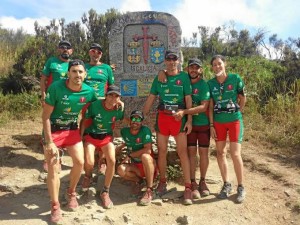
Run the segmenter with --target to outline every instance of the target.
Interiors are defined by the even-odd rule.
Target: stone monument
[[[110,62],[116,64],[117,67],[114,73],[116,84],[121,88],[122,100],[125,104],[126,113],[127,117],[132,110],[137,109],[142,110],[144,104],[150,90],[152,82],[159,70],[164,69],[164,57],[166,50],[172,50],[180,52],[181,42],[181,29],[178,20],[170,14],[161,12],[149,11],[133,12],[122,15],[116,20],[111,29],[109,39],[109,52]],[[155,113],[154,107],[150,115],[153,117]]]

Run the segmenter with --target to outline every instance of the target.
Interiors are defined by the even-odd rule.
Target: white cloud
[[[150,0],[123,0],[122,2],[119,10],[124,13],[126,12],[141,11],[151,11]]]
[[[34,27],[34,22],[37,21],[39,25],[44,26],[49,24],[50,19],[45,17],[34,19],[36,18],[29,18],[17,19],[13,17],[0,17],[0,23],[2,28],[11,29],[17,30],[14,28],[23,28],[24,32],[25,32],[28,34],[35,34]]]
[[[299,21],[299,14],[295,9],[300,8],[300,1],[292,0],[230,0],[226,1],[222,0],[214,0],[213,2],[205,0],[181,0],[175,7],[171,13],[179,20],[183,31],[183,36],[191,37],[193,32],[198,32],[198,26],[202,26],[215,27],[223,25],[229,21],[233,21],[238,24],[249,30],[253,29],[257,30],[260,28],[264,28],[272,34],[277,33],[280,37],[287,38],[289,32],[294,32],[291,27]]]

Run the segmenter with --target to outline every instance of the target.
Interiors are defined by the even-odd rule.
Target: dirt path
[[[247,196],[246,201],[242,204],[235,204],[235,190],[228,200],[217,200],[216,195],[219,191],[222,184],[220,175],[213,151],[210,157],[210,164],[208,174],[208,182],[212,195],[194,202],[192,206],[182,206],[180,197],[184,188],[178,184],[170,183],[170,188],[177,189],[166,203],[158,200],[146,207],[137,206],[136,199],[130,198],[130,185],[115,176],[111,189],[111,197],[115,205],[113,209],[104,211],[100,205],[98,196],[94,196],[96,191],[92,189],[88,195],[82,196],[79,200],[81,204],[80,209],[75,212],[63,211],[63,219],[62,224],[79,224],[83,225],[102,224],[147,224],[152,225],[161,224],[165,225],[180,224],[261,224],[300,224],[300,175],[299,168],[293,167],[286,163],[280,158],[262,151],[262,147],[257,147],[245,142],[243,146],[243,155],[246,167],[245,171]],[[46,184],[38,180],[40,173],[43,158],[39,144],[39,136],[41,129],[40,121],[23,121],[16,124],[10,124],[0,130],[0,225],[26,224],[35,225],[48,224],[49,214],[49,199]],[[69,157],[64,157],[63,171],[61,173],[62,181],[61,194],[67,185],[67,175],[71,166]],[[236,183],[230,159],[230,176],[236,190]]]

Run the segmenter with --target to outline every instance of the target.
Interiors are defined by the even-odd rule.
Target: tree
[[[98,15],[96,11],[92,9],[90,10],[89,11],[87,15],[85,12],[81,19],[83,24],[85,25],[87,30],[86,32],[87,38],[87,42],[90,44],[94,42],[98,43],[102,46],[103,50],[103,55],[102,60],[107,63],[109,63],[109,42],[108,38],[112,25],[120,14],[117,10],[112,8],[112,9],[107,10],[107,11],[104,15],[102,14]]]

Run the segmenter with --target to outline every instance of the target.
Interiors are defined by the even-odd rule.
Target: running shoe
[[[105,175],[107,167],[106,163],[101,162],[101,164],[99,161],[98,168],[98,173],[101,175]]]
[[[196,182],[192,182],[192,199],[200,199],[200,194],[198,190],[198,186]]]
[[[190,188],[186,187],[184,193],[184,200],[183,204],[186,205],[190,205],[194,204],[192,202],[192,190]]]
[[[199,187],[200,195],[203,197],[209,196],[210,194],[210,192],[205,181],[206,180],[203,180],[199,182]]]
[[[76,192],[70,193],[68,193],[68,190],[65,195],[65,197],[68,203],[68,207],[71,211],[75,211],[79,206],[76,195]]]
[[[224,199],[228,198],[228,197],[232,190],[231,184],[229,183],[225,183],[227,184],[224,184],[218,196],[216,196],[220,199]]]
[[[238,186],[237,191],[237,197],[236,202],[238,203],[242,203],[244,201],[246,194],[246,192],[243,186]]]
[[[167,183],[165,182],[159,182],[159,183],[156,189],[156,192],[160,197],[167,193]]]
[[[82,191],[85,192],[88,190],[92,182],[92,177],[83,176],[85,177],[83,177],[82,186]]]
[[[153,191],[149,188],[148,187],[140,201],[140,205],[145,206],[149,205],[151,202],[153,198]]]
[[[103,208],[108,209],[112,208],[113,207],[113,203],[110,198],[109,195],[109,193],[108,192],[104,192],[100,194],[100,197],[102,201],[102,204]]]
[[[62,218],[60,206],[59,202],[58,204],[53,205],[52,203],[51,208],[51,214],[50,219],[52,223],[56,223],[60,221]]]

